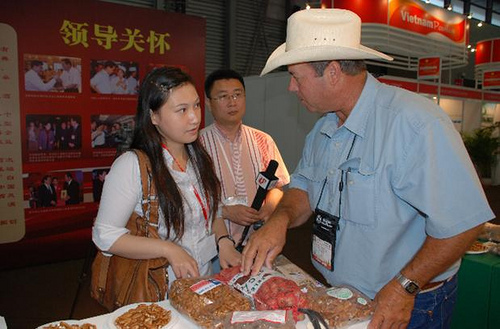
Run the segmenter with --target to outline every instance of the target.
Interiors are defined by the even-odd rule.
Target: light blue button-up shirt
[[[333,273],[313,260],[314,265],[332,285],[351,285],[371,298],[407,264],[421,247],[427,235],[437,238],[451,237],[494,218],[475,171],[458,132],[445,112],[429,100],[405,90],[383,84],[368,74],[366,83],[358,102],[343,125],[339,127],[337,115],[331,112],[320,118],[307,137],[302,157],[291,179],[290,187],[307,191],[312,211],[317,207],[340,218]],[[439,281],[449,277],[458,271],[460,261],[458,261],[432,281]],[[339,193],[339,183],[343,176],[343,191]],[[326,178],[326,184],[320,199],[320,193]]]

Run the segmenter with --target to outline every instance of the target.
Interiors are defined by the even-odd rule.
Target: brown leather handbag
[[[106,256],[99,250],[92,265],[91,288],[91,296],[110,311],[126,305],[138,302],[152,302],[164,300],[168,287],[168,274],[167,270],[168,262],[165,258],[147,259],[131,259],[114,255]],[[142,151],[134,150],[139,159],[143,197],[142,203],[143,217],[134,212],[129,219],[126,227],[130,230],[130,235],[142,236],[150,238],[159,239],[158,230],[158,213],[159,207],[154,183],[151,177],[149,159]]]

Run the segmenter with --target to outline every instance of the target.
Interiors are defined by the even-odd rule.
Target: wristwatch
[[[412,295],[417,295],[420,291],[421,290],[417,282],[411,280],[405,277],[402,273],[398,273],[398,274],[395,278],[401,285],[405,290],[408,293]]]

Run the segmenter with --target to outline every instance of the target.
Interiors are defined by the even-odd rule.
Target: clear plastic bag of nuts
[[[245,275],[241,272],[239,267],[233,267],[231,268],[226,268],[216,275],[216,279],[226,283],[240,292],[252,300],[256,310],[275,310],[279,309],[286,310],[291,310],[295,321],[299,321],[304,318],[303,314],[298,312],[298,308],[307,308],[307,295],[301,291],[299,286],[294,281],[287,278],[282,274],[274,270],[263,267],[255,276]]]
[[[222,322],[226,315],[230,314],[235,311],[247,311],[251,310],[251,302],[241,294],[222,282],[211,278],[187,278],[185,279],[178,279],[173,282],[169,290],[169,298],[171,305],[181,313],[187,316],[203,328],[220,328]]]
[[[328,324],[329,329],[338,329],[347,327],[356,323],[366,321],[372,317],[374,310],[374,306],[373,301],[357,290],[351,287],[345,286],[340,287],[320,288],[309,291],[308,296],[310,304],[309,308],[321,314]]]

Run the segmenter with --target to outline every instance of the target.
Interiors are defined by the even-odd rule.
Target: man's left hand
[[[382,329],[397,328],[402,329],[406,328],[410,321],[412,311],[414,307],[415,297],[405,292],[399,283],[394,280],[392,280],[382,288],[375,297],[374,301],[376,305],[375,312],[367,329]]]

